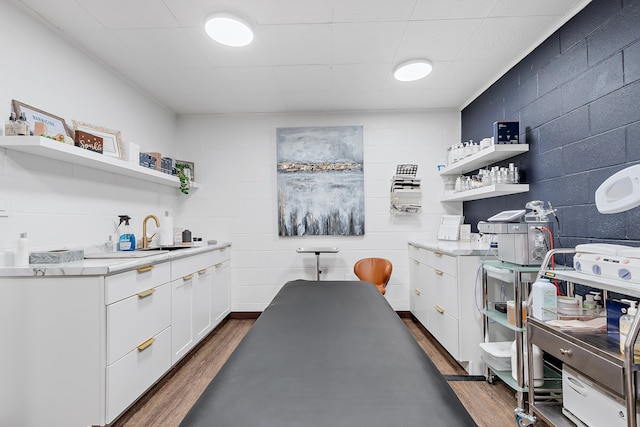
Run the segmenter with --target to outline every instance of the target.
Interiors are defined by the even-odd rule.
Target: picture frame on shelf
[[[125,158],[122,141],[121,133],[119,130],[115,130],[100,126],[72,120],[74,130],[80,130],[91,134],[103,138],[103,154],[109,156],[121,159]]]
[[[73,138],[73,133],[71,129],[63,118],[52,114],[40,109],[14,99],[12,101],[13,110],[19,118],[21,113],[25,114],[26,119],[29,124],[30,131],[34,131],[37,122],[44,124],[44,136],[56,138],[54,137],[61,135],[69,138]]]
[[[175,160],[176,165],[177,164],[183,164],[185,165],[184,170],[184,172],[188,179],[193,182],[195,181],[195,167],[194,162],[192,162],[181,160]]]

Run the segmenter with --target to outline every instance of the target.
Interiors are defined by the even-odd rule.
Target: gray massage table
[[[442,375],[420,347],[402,321],[372,283],[354,281],[297,281],[287,282],[255,323],[182,422],[180,427],[389,427],[394,426],[459,427],[476,425]]]

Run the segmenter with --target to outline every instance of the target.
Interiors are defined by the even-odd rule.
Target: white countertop
[[[87,259],[72,262],[55,264],[32,264],[22,267],[4,267],[0,268],[0,277],[67,276],[85,276],[108,275],[159,263],[177,259],[231,246],[231,243],[223,242],[214,245],[200,246],[191,248],[168,251],[161,251],[157,254],[136,258],[121,258]]]
[[[409,240],[408,243],[414,246],[454,256],[484,256],[489,252],[490,256],[496,249],[490,250],[489,243],[481,242],[448,241],[438,240],[433,240],[419,241]]]

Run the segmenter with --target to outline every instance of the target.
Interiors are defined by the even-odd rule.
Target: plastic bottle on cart
[[[621,316],[619,320],[620,352],[624,354],[624,348],[626,339],[631,327],[637,312],[637,301],[622,299],[621,301],[626,303],[630,305],[625,315]],[[634,358],[640,357],[640,343],[634,343]]]
[[[532,314],[536,319],[545,321],[555,319],[557,310],[557,288],[547,279],[542,278],[534,282],[531,289],[532,301]]]

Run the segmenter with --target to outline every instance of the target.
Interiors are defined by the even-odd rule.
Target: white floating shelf
[[[180,180],[175,176],[127,162],[117,158],[94,152],[48,138],[37,136],[28,137],[22,136],[6,136],[0,138],[0,147],[70,163],[143,180],[168,186],[180,188]],[[192,182],[191,188],[200,188],[198,183]]]
[[[447,166],[439,172],[441,176],[448,175],[458,175],[473,171],[478,169],[523,153],[528,152],[529,148],[529,144],[497,144],[486,148],[473,155],[467,157],[462,160]]]
[[[451,195],[445,196],[441,199],[442,202],[465,201],[476,200],[513,194],[521,193],[529,191],[529,184],[495,184],[467,191],[455,193]]]

